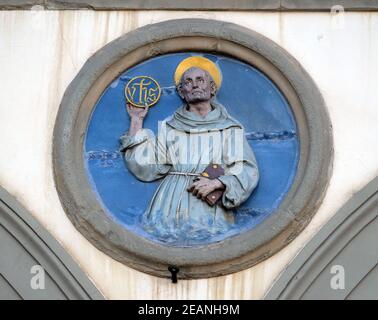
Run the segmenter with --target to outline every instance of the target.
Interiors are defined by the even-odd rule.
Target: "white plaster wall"
[[[0,184],[18,199],[50,232],[74,258],[108,299],[154,299],[158,298],[175,299],[255,299],[262,298],[277,276],[321,226],[356,192],[378,174],[378,13],[346,13],[343,21],[337,21],[327,13],[172,12],[150,11],[139,12],[45,11],[1,11],[0,16],[0,148]],[[166,280],[147,275],[120,264],[96,249],[75,229],[66,216],[59,201],[52,176],[51,155],[52,132],[59,104],[67,86],[77,73],[87,58],[107,43],[121,35],[140,26],[165,20],[189,17],[211,18],[237,23],[250,28],[268,37],[289,51],[304,67],[314,79],[324,96],[333,125],[335,149],[334,170],[324,202],[309,226],[287,247],[269,259],[250,269],[231,275],[210,279],[181,281],[176,286]]]

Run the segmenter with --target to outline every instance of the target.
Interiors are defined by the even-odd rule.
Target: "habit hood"
[[[211,103],[213,110],[211,111],[204,117],[194,113],[187,110],[187,103],[178,108],[171,118],[167,120],[166,124],[178,130],[188,132],[194,131],[199,132],[204,131],[221,130],[226,129],[232,127],[243,128],[241,124],[237,120],[230,116],[224,106],[217,102],[212,100]]]

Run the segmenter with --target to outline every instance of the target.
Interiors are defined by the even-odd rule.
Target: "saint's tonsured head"
[[[200,56],[194,56],[183,60],[178,66],[175,73],[175,81],[178,93],[182,99],[183,99],[188,103],[196,103],[210,100],[216,93],[221,84],[221,74],[217,66],[210,60]]]

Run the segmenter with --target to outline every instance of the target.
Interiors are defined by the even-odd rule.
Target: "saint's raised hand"
[[[148,105],[144,105],[146,106],[142,108],[141,107],[137,107],[131,104],[127,103],[126,108],[129,115],[131,119],[137,120],[141,120],[143,121],[147,114],[149,109]]]

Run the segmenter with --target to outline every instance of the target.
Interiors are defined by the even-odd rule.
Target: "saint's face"
[[[182,79],[181,93],[180,95],[184,98],[187,103],[196,103],[210,100],[211,98],[212,89],[210,76],[204,70],[197,68],[191,68],[185,72]]]

